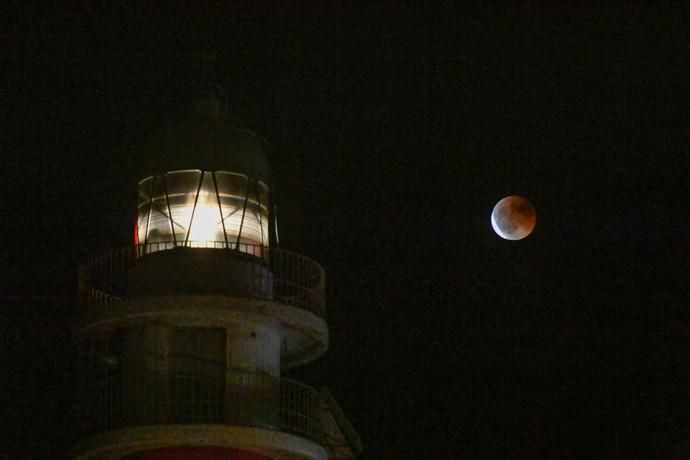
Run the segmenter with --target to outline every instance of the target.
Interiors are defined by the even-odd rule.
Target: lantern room
[[[269,188],[263,181],[236,172],[192,170],[171,171],[147,177],[141,180],[138,185],[137,222],[135,228],[135,239],[139,248],[139,255],[177,247],[210,248],[226,248],[260,256],[263,247],[269,246]]]
[[[189,110],[184,113],[171,114],[161,128],[135,146],[132,157],[137,158],[138,196],[134,236],[138,256],[180,247],[195,248],[230,249],[257,256],[264,256],[263,249],[276,242],[268,235],[276,226],[270,203],[270,171],[265,140],[248,131],[235,127],[222,102],[222,96],[216,88],[207,88],[189,95]]]

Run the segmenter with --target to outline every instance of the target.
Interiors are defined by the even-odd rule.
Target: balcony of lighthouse
[[[135,356],[119,353],[114,339],[117,335],[82,342],[80,396],[77,408],[80,422],[79,430],[85,438],[108,432],[141,430],[152,427],[198,426],[202,428],[210,426],[243,427],[289,434],[319,444],[323,442],[323,424],[319,416],[320,395],[318,391],[306,385],[290,379],[272,376],[264,372],[230,368],[223,360],[217,360],[174,349],[164,357],[153,351]]]
[[[81,306],[76,328],[79,335],[88,336],[147,321],[158,321],[174,326],[193,325],[203,327],[227,326],[238,323],[265,323],[267,318],[278,327],[282,342],[280,348],[281,367],[287,368],[311,361],[326,351],[328,343],[328,333],[325,317],[325,271],[319,264],[306,256],[282,249],[244,243],[237,247],[226,247],[219,244],[220,249],[174,246],[167,250],[149,250],[148,245],[159,246],[160,241],[108,250],[91,258],[79,266],[79,301]]]

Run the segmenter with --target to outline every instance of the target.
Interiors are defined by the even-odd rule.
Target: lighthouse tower
[[[282,376],[283,370],[312,361],[325,352],[329,344],[325,310],[325,276],[323,268],[310,258],[277,247],[277,235],[266,141],[252,133],[232,126],[219,97],[212,91],[191,98],[188,113],[141,144],[131,153],[142,167],[138,179],[138,199],[132,245],[93,256],[79,268],[80,313],[75,328],[78,341],[81,380],[77,407],[81,441],[74,447],[74,458],[143,460],[162,459],[236,460],[354,458],[360,449],[357,437],[327,389],[318,390]]]

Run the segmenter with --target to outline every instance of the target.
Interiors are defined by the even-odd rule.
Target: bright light
[[[189,231],[189,239],[191,247],[205,247],[208,243],[222,240],[222,228],[220,219],[218,206],[197,203],[196,209],[194,210],[193,217]],[[188,211],[190,218],[192,214],[191,206]]]

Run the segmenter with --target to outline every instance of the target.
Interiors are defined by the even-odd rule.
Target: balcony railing
[[[325,272],[319,264],[305,256],[281,249],[247,244],[232,245],[229,249],[224,242],[201,242],[189,241],[186,247],[197,248],[214,248],[235,253],[242,257],[254,257],[272,273],[272,301],[306,310],[320,317],[325,317]],[[80,300],[82,304],[106,304],[126,299],[128,291],[128,272],[149,254],[179,248],[172,242],[156,242],[143,245],[124,247],[107,251],[92,258],[80,266]],[[265,292],[266,279],[263,272],[249,270],[245,272],[228,274],[228,282],[233,283],[233,277],[243,276],[242,285],[256,286],[256,290],[248,289],[247,292]]]
[[[110,375],[105,374],[87,379],[83,383],[78,409],[84,435],[90,435],[111,430],[161,424],[219,424],[252,427],[291,433],[321,443],[323,434],[323,426],[318,417],[319,405],[319,393],[313,388],[292,380],[244,370],[231,370],[216,376],[203,376],[177,372],[166,374],[158,372],[126,369]]]

